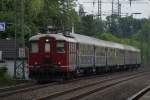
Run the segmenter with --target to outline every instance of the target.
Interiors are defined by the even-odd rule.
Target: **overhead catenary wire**
[[[95,10],[99,7],[97,6],[95,6],[99,3],[98,0],[92,0],[94,1],[87,0],[89,1],[83,0],[82,0],[79,2],[86,5],[83,6],[88,6],[92,4],[93,6],[92,10],[92,14],[96,16],[100,16],[101,13],[101,16],[104,16],[103,11],[102,12],[103,7],[107,5],[110,6],[112,4],[112,0],[101,0],[101,3],[100,3],[102,6],[101,12],[100,14],[98,10],[98,12]],[[125,6],[123,5],[129,5],[130,4],[129,0],[114,0],[113,5],[114,5],[112,10],[112,8],[109,9],[111,9],[111,13],[108,15],[113,15],[111,14],[117,15],[121,17],[122,15],[122,11],[123,9],[121,8]],[[147,5],[148,6],[150,2],[149,3],[150,0],[133,0],[132,3],[132,4],[136,4],[134,5],[135,7],[137,3],[137,5]],[[128,12],[128,14],[126,14],[126,16],[131,13]],[[89,9],[88,12],[89,13],[90,13]],[[129,9],[131,9],[130,7]]]

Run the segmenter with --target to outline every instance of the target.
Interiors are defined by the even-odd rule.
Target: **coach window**
[[[65,42],[63,41],[57,41],[57,52],[60,53],[64,53],[65,51]]]
[[[39,49],[38,47],[38,43],[36,42],[31,42],[31,52],[34,53],[38,53]]]

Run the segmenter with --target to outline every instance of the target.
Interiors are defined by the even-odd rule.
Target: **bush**
[[[5,76],[6,72],[7,72],[7,67],[0,67],[0,76]]]
[[[3,66],[0,66],[0,87],[1,87],[12,85],[16,83],[10,78],[10,77],[7,73],[7,67]]]

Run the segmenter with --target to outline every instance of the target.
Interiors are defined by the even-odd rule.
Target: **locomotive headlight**
[[[36,62],[33,64],[37,65],[39,63]]]
[[[46,39],[46,42],[49,42],[49,39]]]
[[[59,60],[58,64],[60,65],[61,63]]]

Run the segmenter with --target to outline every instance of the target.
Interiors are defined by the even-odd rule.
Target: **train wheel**
[[[37,83],[40,84],[44,84],[46,82],[42,80],[37,80]]]
[[[72,79],[73,77],[73,73],[71,72],[69,72],[65,74],[65,79],[68,80]]]

